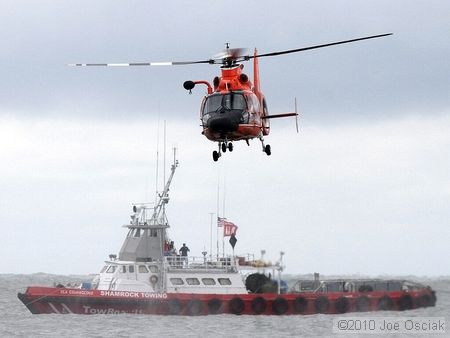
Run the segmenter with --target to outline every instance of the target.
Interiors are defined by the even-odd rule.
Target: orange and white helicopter
[[[207,93],[202,102],[200,112],[200,117],[203,129],[202,133],[210,140],[218,143],[218,151],[213,151],[213,160],[217,161],[224,151],[233,151],[233,141],[245,140],[249,146],[249,140],[257,138],[261,141],[262,149],[267,155],[271,155],[271,146],[264,143],[264,136],[269,135],[270,129],[269,119],[294,116],[298,118],[297,105],[295,101],[295,112],[270,115],[268,111],[266,100],[260,88],[258,59],[262,57],[275,56],[359,41],[392,35],[392,33],[387,33],[348,40],[288,50],[259,54],[255,48],[253,55],[245,55],[245,49],[239,48],[230,48],[227,42],[225,51],[214,58],[200,61],[165,62],[119,63],[104,63],[70,64],[72,66],[171,66],[199,64],[221,64],[221,76],[216,76],[213,80],[213,86],[207,80],[189,81],[184,82],[184,88],[190,92],[197,84],[207,85]],[[251,60],[253,58],[253,83],[243,71],[243,62]],[[298,132],[298,123],[296,119],[297,130]]]

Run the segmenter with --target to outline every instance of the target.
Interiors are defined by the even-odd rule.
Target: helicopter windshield
[[[226,110],[243,110],[247,109],[247,104],[243,94],[237,93],[228,93],[226,94],[221,94],[213,95],[207,98],[203,112],[204,114],[209,113],[216,112],[222,108]]]
[[[206,98],[203,107],[201,120],[205,128],[209,127],[210,121],[215,120],[217,125],[217,119],[222,119],[235,122],[232,123],[249,123],[249,115],[246,97],[241,93],[231,92],[233,93],[219,94],[214,94]]]

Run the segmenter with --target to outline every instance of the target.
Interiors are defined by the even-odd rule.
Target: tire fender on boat
[[[350,308],[350,302],[348,298],[344,297],[339,297],[341,298],[336,299],[335,304],[335,308],[337,313],[347,313]]]
[[[319,296],[314,302],[316,310],[319,313],[324,313],[328,311],[330,304],[330,303],[327,297],[325,296]]]
[[[251,303],[251,307],[254,313],[259,315],[260,314],[264,313],[267,307],[267,303],[265,299],[262,297],[257,297],[253,299]]]
[[[369,310],[370,300],[367,296],[361,296],[357,298],[355,302],[356,306],[356,310],[359,312],[366,312]]]
[[[413,299],[410,295],[406,294],[404,295],[402,295],[398,300],[398,307],[400,311],[408,310],[413,308]]]
[[[169,314],[176,315],[180,313],[182,311],[183,305],[181,301],[177,299],[172,299],[168,301],[168,308]]]
[[[383,295],[378,301],[378,304],[377,309],[383,311],[387,311],[392,309],[394,304],[391,297],[387,295]]]
[[[190,300],[187,305],[187,310],[188,314],[193,315],[198,315],[202,313],[203,309],[203,302],[199,300],[193,299],[195,300]]]
[[[239,297],[235,297],[229,301],[229,311],[234,314],[239,315],[243,313],[245,309],[245,305],[244,301],[240,298]]]
[[[287,300],[281,297],[277,297],[272,303],[272,309],[275,314],[280,315],[286,313],[289,307]]]
[[[217,314],[222,312],[223,310],[223,304],[221,300],[217,298],[212,298],[214,299],[210,299],[207,304],[208,312],[210,314]]]
[[[293,308],[296,313],[302,313],[306,310],[308,305],[308,301],[306,298],[302,297],[298,297],[294,300],[293,304]]]
[[[416,303],[418,307],[426,307],[433,306],[433,300],[431,296],[427,294],[422,294],[424,295],[420,295],[416,300]]]

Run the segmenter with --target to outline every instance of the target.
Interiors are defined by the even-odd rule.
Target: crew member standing
[[[188,252],[190,252],[190,250],[186,245],[184,242],[183,245],[179,250],[179,251],[181,255],[182,264],[184,265],[185,263],[187,266],[187,260]]]

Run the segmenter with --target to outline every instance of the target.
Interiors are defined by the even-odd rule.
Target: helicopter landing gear
[[[265,145],[264,142],[263,136],[261,136],[263,135],[259,136],[259,138],[262,144],[262,148],[263,152],[265,152],[269,157],[271,154],[271,146],[269,144]]]
[[[220,142],[222,141],[218,142],[218,151],[214,150],[212,155],[214,161],[218,161],[218,160],[222,155],[223,152],[224,154],[227,150],[231,152],[232,152],[234,148],[232,143],[225,140],[226,141]]]
[[[218,161],[218,160],[221,155],[218,151],[213,151],[212,155],[213,157],[213,159],[215,162]]]

